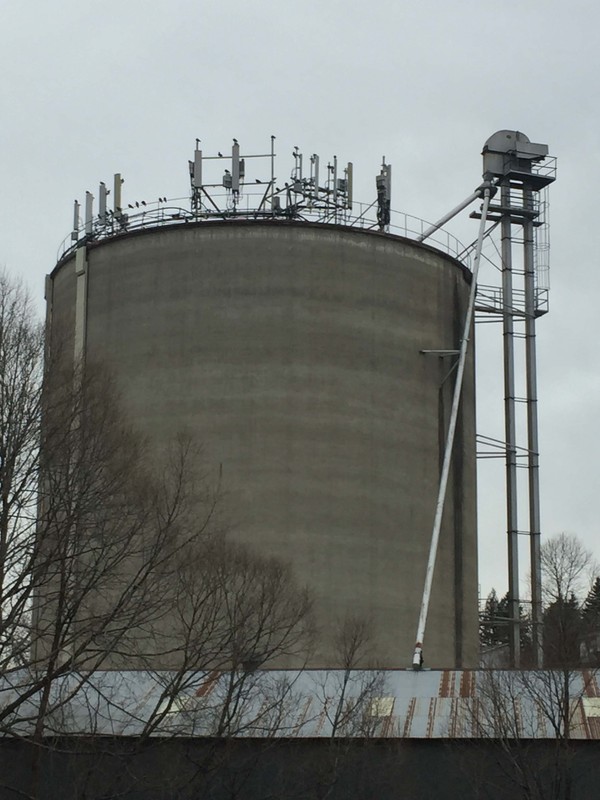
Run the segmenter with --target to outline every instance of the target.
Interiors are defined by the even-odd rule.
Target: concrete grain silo
[[[333,641],[338,624],[349,614],[366,619],[373,634],[372,660],[385,667],[408,666],[413,649],[452,391],[449,360],[440,351],[456,351],[468,299],[471,273],[448,253],[387,231],[355,227],[344,216],[327,223],[274,214],[254,217],[237,213],[224,218],[161,219],[161,224],[125,225],[105,236],[85,238],[63,256],[47,281],[49,324],[58,319],[73,332],[74,351],[109,364],[116,375],[127,407],[140,429],[162,448],[181,430],[192,431],[203,444],[207,464],[221,465],[227,516],[233,522],[233,535],[263,552],[290,562],[299,581],[314,592],[319,636],[309,667],[336,667]],[[427,666],[477,666],[478,657],[474,374],[472,356],[467,366],[427,632]]]

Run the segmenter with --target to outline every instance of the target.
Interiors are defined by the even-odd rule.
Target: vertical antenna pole
[[[510,211],[502,215],[501,231],[502,282],[504,386],[505,433],[506,451],[506,490],[509,602],[509,642],[511,665],[517,669],[520,665],[519,555],[518,549],[517,460],[516,437],[514,340],[514,308],[512,262],[512,237]],[[501,206],[509,209],[511,202],[509,180],[504,178],[501,187]]]
[[[333,193],[334,215],[334,220],[337,224],[338,215],[337,202],[337,156],[334,155],[333,160]]]
[[[352,162],[348,162],[347,169],[347,207],[350,211],[352,209],[353,193],[353,166]]]
[[[106,217],[107,209],[107,191],[105,183],[101,182],[99,186],[99,220],[102,226],[106,226],[107,215]]]
[[[194,153],[194,162],[190,162],[192,195],[191,202],[193,213],[198,214],[201,209],[201,201],[203,184],[202,181],[202,152],[199,147],[200,140],[196,138],[196,147]]]
[[[93,202],[94,196],[88,191],[86,191],[85,206],[85,230],[86,236],[91,236],[93,232]]]
[[[74,202],[73,223],[73,227],[71,235],[71,241],[77,241],[78,239],[79,225],[80,205],[76,199]]]
[[[318,200],[319,194],[319,156],[315,153],[313,157],[314,159],[314,196],[315,200]]]
[[[483,191],[483,204],[470,290],[469,298],[459,353],[453,397],[444,453],[427,567],[412,667],[420,668],[426,625],[430,602],[433,577],[437,554],[454,441],[457,423],[460,399],[467,356],[468,345],[472,331],[473,318],[477,289],[477,281],[491,191],[489,184]]]
[[[115,215],[119,215],[122,209],[121,193],[121,189],[123,181],[120,173],[114,173],[113,196],[113,211]]]
[[[386,229],[389,232],[391,221],[391,200],[392,178],[392,165],[388,164],[386,167],[387,177],[387,184],[388,214],[388,218],[387,222]]]
[[[197,189],[201,189],[203,184],[202,183],[202,151],[197,147],[194,153],[193,187]]]
[[[271,134],[271,207],[273,215],[275,214],[274,202],[275,188],[275,153],[274,148],[275,136]]]
[[[234,196],[239,194],[240,178],[240,160],[239,156],[240,150],[238,142],[234,142],[232,149],[232,168],[231,172],[232,176],[232,191]]]
[[[525,302],[525,345],[527,401],[528,458],[530,555],[531,570],[532,616],[532,639],[534,667],[541,668],[543,660],[542,645],[542,604],[541,587],[542,583],[540,542],[541,536],[539,474],[538,406],[537,389],[536,328],[536,310],[534,260],[534,229],[532,220],[528,219],[524,223],[524,280]],[[533,197],[531,189],[523,188],[524,208],[531,208],[533,204]]]

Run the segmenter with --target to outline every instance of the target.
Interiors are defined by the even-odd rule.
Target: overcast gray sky
[[[58,244],[70,231],[73,200],[119,171],[125,175],[124,201],[186,195],[188,188],[187,161],[199,136],[207,150],[226,149],[235,135],[247,151],[266,150],[271,133],[277,135],[277,151],[287,153],[296,143],[306,152],[355,162],[356,198],[370,202],[375,196],[374,181],[383,153],[393,165],[393,208],[428,219],[437,219],[469,194],[480,182],[482,143],[499,128],[522,130],[535,142],[545,142],[559,159],[558,181],[551,187],[551,313],[540,321],[538,342],[542,468],[542,521],[544,535],[573,531],[599,556],[597,452],[599,437],[598,304],[600,285],[594,241],[595,219],[593,193],[599,170],[599,6],[590,0],[503,0],[502,4],[471,0],[402,2],[342,0],[219,0],[105,0],[93,3],[82,0],[4,0],[0,4],[0,51],[3,63],[0,91],[1,124],[0,263],[25,278],[42,306],[43,277],[55,264]],[[505,532],[502,465],[486,463],[480,479],[480,580],[484,594],[493,585],[505,592]],[[502,438],[502,397],[494,378],[501,374],[500,331],[479,338],[479,432]],[[467,243],[476,237],[476,223],[465,213],[449,229]]]

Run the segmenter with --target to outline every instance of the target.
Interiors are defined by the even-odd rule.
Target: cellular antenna
[[[77,199],[74,201],[73,222],[73,229],[71,235],[71,240],[75,242],[78,240],[79,222],[80,208],[80,204]]]
[[[196,138],[196,148],[194,154],[194,158],[192,170],[192,187],[199,190],[202,188],[202,151],[199,147],[200,140]]]
[[[389,226],[391,218],[391,165],[387,164],[383,155],[380,173],[376,178],[377,198],[377,219],[380,230],[384,230]]]
[[[240,148],[237,139],[233,139],[232,154],[231,184],[231,188],[235,199],[239,194],[240,186]]]
[[[353,166],[352,162],[348,162],[345,172],[346,178],[346,197],[347,201],[346,205],[347,209],[352,210],[353,186]]]
[[[85,206],[85,232],[86,236],[91,237],[93,234],[93,202],[94,198],[92,194],[88,191],[86,191]]]
[[[337,156],[334,155],[333,160],[333,200],[334,206],[336,210],[335,217],[337,222],[337,203],[338,191],[337,168]]]
[[[121,188],[124,181],[119,173],[114,174],[113,193],[113,210],[115,215],[119,215],[121,211],[122,207],[121,194]]]
[[[318,200],[319,188],[319,157],[316,153],[311,157],[312,171],[313,172],[312,176],[313,198]]]
[[[105,226],[107,221],[107,198],[108,192],[106,186],[104,182],[100,182],[99,189],[99,221],[102,226]]]

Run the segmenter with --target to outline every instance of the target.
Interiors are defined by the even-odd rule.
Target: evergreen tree
[[[490,647],[503,644],[508,644],[509,639],[510,621],[509,597],[507,592],[500,600],[494,587],[486,599],[484,608],[480,615],[480,644],[484,647]],[[524,612],[521,605],[519,611],[521,626],[520,631],[521,647],[529,645],[529,621]]]
[[[596,577],[583,605],[581,613],[582,629],[582,655],[584,663],[595,666],[600,665],[600,577]]]
[[[507,626],[499,624],[500,614],[499,609],[500,603],[496,591],[493,587],[491,591],[487,597],[484,608],[480,613],[479,632],[480,630],[480,644],[485,647],[490,647],[507,641],[507,630],[502,630]]]
[[[549,668],[572,668],[577,667],[581,664],[580,647],[583,630],[581,609],[574,593],[572,591],[566,599],[560,598],[551,603],[544,612],[543,631],[544,667]]]
[[[600,630],[600,577],[597,576],[592,586],[583,605],[581,614],[584,625],[587,630]]]

